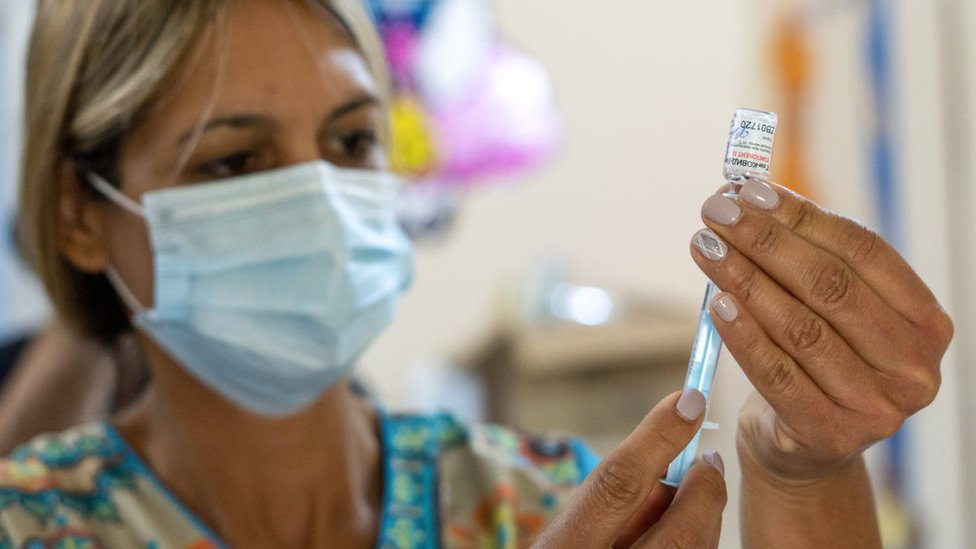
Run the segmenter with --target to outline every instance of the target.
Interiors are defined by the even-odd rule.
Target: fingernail
[[[712,308],[721,319],[726,322],[732,322],[738,317],[738,309],[733,299],[728,294],[719,294],[711,303]]]
[[[750,179],[746,181],[739,193],[740,198],[757,207],[764,210],[772,210],[779,202],[779,197],[777,192],[771,187],[765,183],[760,181]]]
[[[708,450],[702,453],[702,460],[716,469],[724,476],[725,470],[724,462],[721,456],[717,450]]]
[[[686,389],[682,394],[676,405],[677,412],[684,418],[689,421],[696,421],[703,413],[705,409],[705,399],[703,395],[700,391],[693,389]]]
[[[735,223],[741,217],[741,209],[733,199],[720,195],[713,195],[706,200],[703,205],[702,210],[703,215],[713,221],[722,225],[730,225]]]
[[[709,259],[713,261],[721,260],[727,253],[728,249],[726,244],[712,231],[708,229],[702,229],[696,233],[693,239],[693,243],[700,252]]]

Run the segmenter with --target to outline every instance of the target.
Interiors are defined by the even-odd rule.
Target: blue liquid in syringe
[[[719,289],[710,281],[706,288],[705,298],[701,309],[698,327],[689,363],[684,389],[696,389],[705,395],[706,403],[710,403],[710,396],[722,341],[711,320],[709,309],[709,305]],[[666,476],[663,482],[676,487],[681,481],[694,462],[697,452],[701,430],[700,428],[694,438],[670,465]]]

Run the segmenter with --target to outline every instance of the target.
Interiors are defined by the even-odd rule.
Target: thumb
[[[659,478],[668,465],[691,440],[699,428],[705,409],[705,398],[699,391],[693,389],[671,394],[656,405],[645,417],[633,432],[591,472],[567,507],[544,533],[537,547],[606,547],[612,545],[658,483]]]

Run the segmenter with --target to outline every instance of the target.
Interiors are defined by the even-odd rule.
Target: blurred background
[[[612,448],[657,400],[682,384],[705,282],[687,252],[703,200],[723,182],[720,171],[731,114],[741,106],[780,114],[772,177],[885,233],[926,280],[956,321],[956,337],[943,365],[943,387],[935,403],[910,421],[896,439],[871,450],[870,459],[887,547],[963,548],[976,545],[976,474],[971,465],[976,446],[973,373],[976,294],[970,281],[976,271],[976,229],[969,223],[976,206],[976,2],[964,0],[704,0],[700,2],[449,0],[416,2],[374,0],[400,91],[394,124],[400,143],[397,165],[414,179],[403,218],[417,239],[416,279],[395,324],[363,358],[359,372],[365,384],[392,408],[448,408],[468,419],[500,421],[534,430],[577,431],[602,452]],[[10,234],[16,191],[24,46],[31,19],[30,1],[0,0],[0,343],[6,350],[45,322],[47,310],[39,291],[15,258]],[[723,355],[709,418],[721,425],[702,442],[725,455],[731,495],[724,522],[723,547],[738,547],[734,437],[737,412],[751,387],[730,357]],[[492,120],[506,121],[490,141],[472,144],[483,155],[448,147],[488,128]],[[477,92],[470,98],[436,74],[449,65]],[[422,4],[427,13],[402,26],[411,4]],[[463,55],[437,57],[452,40]],[[434,69],[411,65],[414,51]],[[411,33],[437,35],[437,40],[413,40]]]

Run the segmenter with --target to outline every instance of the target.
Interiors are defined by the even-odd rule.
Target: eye
[[[380,144],[377,132],[371,129],[363,129],[336,135],[327,143],[327,152],[329,156],[336,157],[341,163],[346,164],[350,163],[357,164],[367,163],[380,149]]]
[[[200,174],[206,177],[215,179],[229,177],[257,171],[261,169],[259,155],[250,151],[241,151],[226,155],[203,163],[196,169]]]
[[[359,158],[371,152],[378,144],[378,139],[375,132],[371,130],[365,130],[342,136],[341,140],[346,154],[352,157]]]

